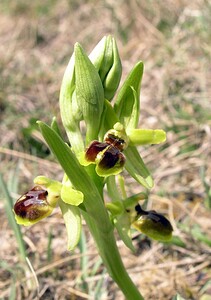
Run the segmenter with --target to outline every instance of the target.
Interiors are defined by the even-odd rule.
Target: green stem
[[[97,245],[99,253],[106,267],[108,272],[113,279],[117,284],[124,294],[127,300],[144,300],[143,296],[142,296],[133,282],[129,276],[124,266],[118,249],[116,243],[113,232],[113,229],[105,233],[98,229],[98,220],[92,218],[86,213],[82,212],[84,218]],[[110,222],[109,220],[108,218],[108,222]]]
[[[121,259],[116,243],[113,232],[113,228],[109,218],[109,216],[103,202],[102,193],[103,185],[97,180],[97,176],[93,169],[89,171],[89,176],[85,169],[81,166],[73,153],[70,149],[54,131],[50,127],[43,123],[39,122],[40,129],[44,137],[50,148],[57,158],[76,190],[80,190],[84,195],[84,200],[83,205],[85,206],[86,212],[82,210],[81,211],[87,223],[99,250],[99,252],[110,275],[118,285],[125,295],[127,300],[143,300],[143,298],[127,273]]]

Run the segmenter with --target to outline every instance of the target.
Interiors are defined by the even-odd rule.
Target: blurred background
[[[79,246],[72,254],[66,250],[66,232],[59,210],[55,210],[52,216],[31,227],[18,229],[11,214],[11,206],[19,197],[33,186],[33,178],[41,174],[58,180],[62,178],[62,171],[43,142],[35,124],[38,119],[49,123],[55,115],[61,125],[58,100],[60,86],[65,68],[72,53],[75,42],[80,42],[88,54],[104,35],[111,34],[116,38],[123,67],[123,80],[137,61],[142,60],[145,66],[141,92],[141,107],[140,128],[160,128],[167,131],[167,142],[161,145],[149,146],[140,149],[142,157],[154,176],[155,186],[150,194],[148,208],[153,208],[166,215],[170,220],[174,228],[174,240],[168,244],[155,242],[136,232],[133,235],[136,254],[131,253],[119,240],[118,244],[125,264],[129,273],[147,300],[170,300],[178,292],[184,299],[211,300],[211,191],[210,187],[211,169],[211,6],[210,0],[145,0],[115,0],[78,0],[33,0],[0,0],[0,7],[0,166],[1,177],[0,194],[0,216],[1,220],[0,237],[1,248],[0,255],[0,299],[123,299],[117,287],[108,276],[100,259],[85,224]],[[140,190],[134,182],[128,177],[128,193]],[[27,264],[24,259],[25,254],[29,260]]]

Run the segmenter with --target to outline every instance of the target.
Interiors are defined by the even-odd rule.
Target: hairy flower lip
[[[154,211],[148,211],[138,212],[137,217],[137,218],[132,224],[135,228],[148,236],[153,239],[163,241],[168,241],[170,240],[172,236],[173,228],[171,224],[168,219],[161,214],[153,210]]]
[[[119,167],[123,167],[125,162],[125,157],[120,151],[120,150],[112,145],[108,145],[103,152],[100,152],[97,156],[96,161],[99,161],[98,164],[102,169],[108,169],[113,167],[117,164],[119,164]]]
[[[108,144],[107,143],[103,143],[95,140],[94,141],[93,140],[87,149],[85,153],[85,157],[87,161],[91,162],[95,162],[95,160],[98,154],[104,150],[108,147]]]
[[[49,210],[49,204],[47,200],[47,198],[48,192],[40,186],[35,186],[29,191],[22,195],[16,202],[14,206],[14,211],[17,216],[24,219],[28,219],[30,221],[34,221],[39,218],[40,218],[45,215]]]

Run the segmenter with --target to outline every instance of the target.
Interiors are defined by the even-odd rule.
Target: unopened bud
[[[84,51],[80,44],[76,43],[74,48],[75,60],[75,79],[76,85],[75,87],[77,104],[81,111],[83,120],[85,121],[87,130],[86,133],[86,141],[88,144],[92,140],[97,138],[99,132],[101,121],[101,116],[103,111],[104,103],[104,92],[101,80],[98,73],[96,69]]]
[[[115,39],[111,36],[105,36],[96,46],[91,53],[89,57],[95,67],[98,71],[104,90],[106,100],[112,100],[118,87],[121,78],[122,70],[121,61],[119,55],[118,50]]]

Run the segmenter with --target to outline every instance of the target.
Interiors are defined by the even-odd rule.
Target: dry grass
[[[210,78],[211,4],[205,0],[187,1],[183,0],[155,1],[112,1],[76,1],[64,0],[44,1],[2,0],[0,4],[0,99],[1,145],[0,150],[1,170],[15,199],[32,185],[33,178],[40,174],[60,179],[63,174],[51,157],[47,158],[47,149],[39,143],[40,136],[33,128],[33,118],[49,122],[54,115],[58,116],[58,101],[59,89],[65,67],[72,52],[75,41],[80,41],[86,50],[90,51],[103,35],[111,33],[116,37],[123,64],[123,79],[135,62],[141,59],[146,63],[141,95],[141,113],[140,126],[150,128],[162,128],[168,131],[167,144],[140,149],[145,160],[154,175],[155,183],[148,205],[166,214],[173,224],[175,235],[182,239],[183,245],[165,245],[151,241],[135,234],[134,238],[137,254],[131,254],[119,241],[119,246],[124,261],[132,278],[140,288],[147,300],[169,300],[178,292],[186,299],[200,299],[205,294],[211,294],[209,283],[211,279],[210,257],[211,251],[210,237],[211,227],[211,213],[205,206],[206,193],[203,180],[210,186],[211,170],[211,145]],[[65,229],[60,215],[57,211],[49,218],[30,228],[22,228],[28,256],[34,271],[26,271],[20,260],[16,240],[5,215],[3,201],[0,205],[1,229],[0,299],[22,299],[37,299],[38,291],[41,299],[95,299],[93,293],[97,282],[102,281],[100,299],[122,299],[120,292],[104,272],[92,240],[84,225],[88,248],[82,251],[78,249],[70,255],[66,250]],[[132,192],[138,188],[132,180],[128,179],[128,191]],[[209,238],[209,244],[197,236],[198,229]],[[87,270],[81,269],[80,263],[87,260]],[[11,298],[14,286],[16,290],[15,298]],[[203,167],[205,175],[200,175]],[[29,138],[32,131],[33,139]]]

